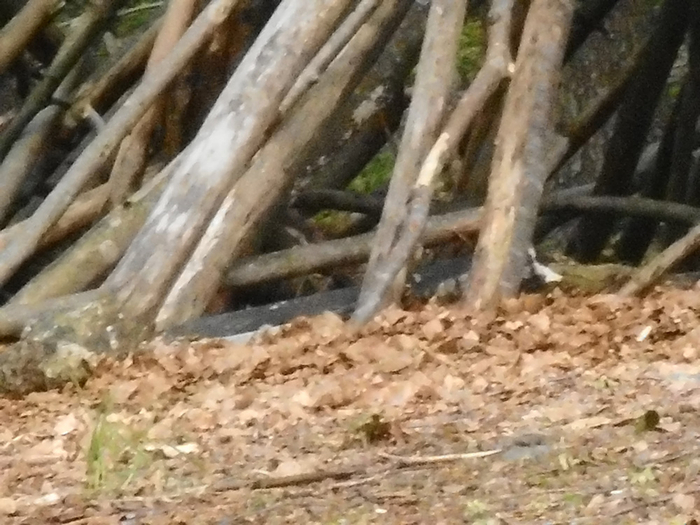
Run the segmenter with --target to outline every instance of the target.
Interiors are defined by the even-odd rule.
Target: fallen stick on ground
[[[450,454],[431,456],[399,456],[386,453],[380,453],[379,455],[384,458],[397,461],[399,466],[408,466],[427,465],[454,462],[465,460],[483,458],[502,453],[502,449],[492,449],[492,450],[467,453]]]
[[[250,479],[226,479],[214,484],[213,489],[218,492],[248,488],[252,490],[299,486],[329,480],[344,481],[358,475],[372,478],[379,474],[363,466],[353,467],[353,468],[325,471],[317,471],[285,476]],[[493,449],[493,450],[459,454],[450,454],[434,456],[416,456],[406,457],[380,452],[378,456],[396,462],[383,471],[386,472],[407,467],[432,465],[487,457],[501,453],[502,449]]]

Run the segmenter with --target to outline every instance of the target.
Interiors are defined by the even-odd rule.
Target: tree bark
[[[510,27],[510,18],[513,5],[510,0],[493,3],[491,17],[494,22],[491,28],[485,65],[481,69],[450,117],[444,129],[424,160],[406,203],[407,213],[400,222],[401,231],[396,231],[391,250],[387,255],[381,270],[373,269],[381,277],[374,282],[371,289],[358,301],[358,307],[353,317],[356,322],[363,323],[375,314],[384,299],[384,295],[390,284],[405,265],[425,225],[432,195],[433,181],[456,151],[459,143],[474,118],[496,91],[512,66],[508,46]],[[453,4],[455,11],[447,15],[456,17],[459,13],[464,14],[464,6]],[[389,208],[391,193],[387,198],[385,208]],[[446,40],[457,35],[451,35],[444,31]],[[443,43],[439,43],[438,47],[445,47]]]
[[[645,54],[634,79],[626,92],[624,101],[618,112],[614,133],[607,145],[602,171],[596,182],[594,193],[621,196],[631,193],[630,180],[638,162],[657,105],[678,50],[683,41],[688,23],[690,2],[679,2],[668,0],[662,5],[657,27],[649,41]],[[570,252],[582,262],[592,261],[598,256],[608,240],[614,225],[608,215],[584,216],[578,226],[569,248]]]
[[[277,118],[279,105],[302,69],[317,51],[349,4],[349,0],[315,0],[302,3],[286,0],[279,7],[237,69],[194,140],[178,158],[179,162],[166,189],[151,213],[146,223],[104,286],[116,294],[124,316],[140,319],[152,329],[151,321],[160,307],[169,288],[187,260],[210,220],[216,221],[215,212],[221,205],[227,192],[243,174],[243,169],[260,146]],[[208,273],[201,268],[196,272]]]
[[[437,136],[455,77],[455,59],[458,43],[458,37],[465,16],[467,2],[463,0],[435,0],[431,5],[422,49],[406,125],[399,150],[381,220],[376,235],[376,239],[364,278],[358,303],[358,312],[373,301],[373,292],[382,281],[382,267],[390,256],[400,227],[406,216],[406,208],[410,193],[426,155]],[[381,297],[387,301],[396,300],[402,283],[397,283],[397,290],[389,297]]]
[[[631,277],[629,282],[623,286],[619,293],[623,296],[628,296],[639,295],[650,287],[667,271],[697,250],[700,246],[700,225],[694,227],[683,237],[675,242],[654,258],[646,265],[640,269]]]
[[[335,119],[327,124],[305,154],[306,163],[296,168],[311,173],[306,187],[321,188],[345,188],[380,151],[398,128],[408,102],[405,90],[407,82],[418,60],[427,16],[427,8],[415,2],[411,9],[376,63],[344,105],[335,112]]]
[[[504,105],[504,112],[496,142],[494,161],[484,215],[484,226],[480,234],[464,299],[466,303],[477,309],[487,309],[495,306],[501,297],[511,297],[518,292],[528,261],[528,255],[544,183],[548,173],[547,156],[552,127],[551,111],[557,91],[559,74],[573,13],[574,4],[569,0],[534,0],[527,16],[513,78]]]
[[[104,279],[121,258],[144,223],[153,206],[162,192],[172,171],[172,164],[164,169],[140,190],[128,200],[127,204],[115,208],[54,261],[37,275],[14,296],[8,306],[23,304],[35,304],[50,298],[59,297],[76,293],[100,284],[100,279]],[[95,214],[95,210],[102,210],[109,194],[109,185],[105,184],[91,191],[91,197],[87,202],[83,214]],[[71,220],[69,216],[61,219],[55,227],[60,227],[62,222]],[[81,220],[80,215],[72,220]],[[79,209],[72,213],[78,215]]]
[[[158,97],[131,132],[123,139],[118,151],[116,157],[109,180],[110,190],[110,203],[112,207],[120,205],[134,189],[135,182],[145,169],[147,158],[148,149],[153,131],[162,120],[168,97],[167,90]],[[158,67],[167,54],[182,36],[190,22],[196,6],[195,0],[171,0],[163,20],[159,34],[155,41],[146,69],[146,74],[150,73]]]
[[[296,247],[236,261],[226,273],[225,282],[227,286],[242,287],[273,280],[291,278],[334,267],[358,264],[366,261],[372,248],[374,232],[365,234]],[[452,240],[457,240],[463,236],[477,234],[481,208],[474,208],[430,217],[421,237],[421,243],[427,246],[432,246]]]
[[[0,72],[1,75],[22,53],[29,42],[34,38],[36,34],[50,19],[60,4],[59,0],[31,0],[25,4],[24,8],[0,31]]]
[[[223,22],[235,5],[237,0],[214,0],[200,16],[174,48],[157,72],[145,78],[101,132],[89,145],[72,165],[54,189],[25,224],[21,231],[10,239],[0,254],[0,285],[4,284],[16,270],[35,250],[42,237],[53,224],[59,219],[90,177],[99,169],[103,167],[121,141],[147,110],[150,105],[169,84],[194,55],[219,24]]]
[[[356,85],[362,75],[372,64],[410,6],[410,2],[405,0],[383,0],[381,4],[319,80],[315,87],[298,102],[290,116],[281,125],[278,131],[258,153],[250,168],[228,194],[166,300],[157,318],[158,330],[182,323],[201,314],[214,292],[229,261],[238,255],[242,241],[258,224],[263,215],[277,200],[293,180],[294,172],[288,171],[295,159],[336,107]]]

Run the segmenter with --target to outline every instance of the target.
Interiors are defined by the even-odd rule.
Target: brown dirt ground
[[[417,312],[390,310],[357,334],[332,315],[299,321],[246,347],[223,341],[155,343],[123,362],[98,362],[95,377],[82,387],[34,394],[20,400],[0,399],[0,522],[10,524],[173,524],[310,523],[328,524],[389,523],[689,524],[700,518],[700,290],[663,289],[642,300],[600,295],[587,298],[527,296],[505,305],[497,318],[471,318],[458,309],[430,305]]]

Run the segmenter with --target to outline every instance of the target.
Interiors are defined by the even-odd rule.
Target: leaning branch
[[[633,275],[630,280],[619,292],[621,296],[631,296],[640,294],[650,287],[666,272],[700,248],[700,224],[693,228],[683,237],[672,244]]]
[[[419,171],[433,141],[437,136],[454,74],[454,57],[457,51],[460,31],[466,11],[467,0],[435,0],[430,8],[425,37],[417,71],[417,78],[406,125],[384,208],[375,243],[364,278],[356,312],[353,316],[355,322],[364,323],[380,308],[396,275],[405,265],[408,256],[396,262],[395,246],[407,219],[407,207],[412,189],[420,178]],[[418,187],[425,187],[428,194],[421,202],[430,202],[430,186],[419,182]],[[396,272],[387,271],[387,264],[400,265]],[[421,229],[427,216],[427,205],[423,211]],[[394,296],[400,293],[396,284]]]
[[[15,271],[35,250],[45,232],[59,219],[92,174],[102,167],[121,141],[139,120],[151,104],[178,74],[218,26],[223,23],[238,0],[214,0],[199,16],[162,63],[157,73],[145,77],[126,103],[120,109],[74,163],[55,188],[46,198],[31,218],[25,221],[25,227],[12,238],[0,254],[0,285],[5,283]]]

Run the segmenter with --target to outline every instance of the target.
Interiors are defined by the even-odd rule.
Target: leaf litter
[[[643,299],[625,299],[612,295],[570,297],[556,291],[547,297],[527,296],[504,303],[497,315],[471,317],[462,309],[430,303],[416,312],[392,308],[356,332],[332,314],[298,320],[244,345],[220,340],[153,342],[121,362],[104,359],[83,389],[70,385],[59,391],[36,393],[19,400],[0,399],[3,426],[0,430],[0,523],[127,523],[131,524],[330,523],[630,523],[687,524],[700,517],[700,366],[699,290],[662,288]]]

